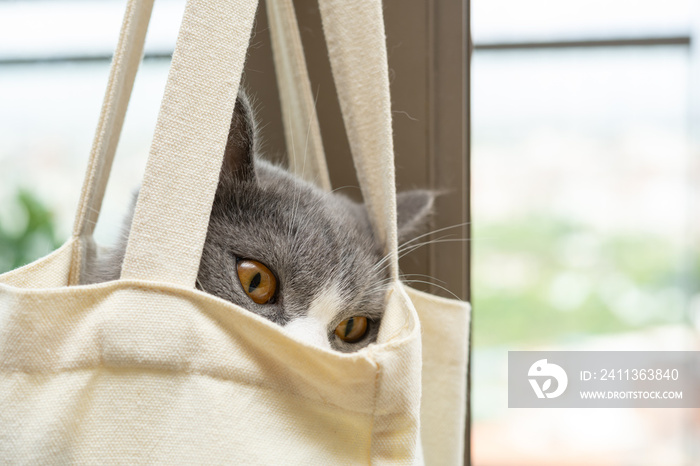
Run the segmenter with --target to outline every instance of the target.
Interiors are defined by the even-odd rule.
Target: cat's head
[[[255,124],[247,99],[242,95],[237,101],[233,117],[220,180],[213,208],[197,283],[202,290],[232,302],[283,326],[298,339],[315,345],[347,352],[355,351],[375,341],[383,314],[389,276],[384,254],[384,246],[374,237],[365,207],[338,193],[327,193],[258,157]],[[398,194],[399,241],[407,241],[422,231],[432,208],[434,195],[431,191],[418,190]]]

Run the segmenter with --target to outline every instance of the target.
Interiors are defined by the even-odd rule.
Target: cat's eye
[[[352,343],[359,341],[365,336],[369,327],[367,317],[357,316],[356,317],[352,317],[341,322],[335,329],[335,335],[345,342]]]
[[[237,272],[241,285],[248,296],[257,304],[265,304],[271,302],[275,295],[277,287],[277,282],[275,276],[266,266],[259,262],[252,260],[239,260],[237,264]]]

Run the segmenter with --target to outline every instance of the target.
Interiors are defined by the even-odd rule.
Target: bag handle
[[[383,14],[380,0],[318,0],[334,78],[352,154],[365,202],[376,234],[386,244],[386,252],[391,256],[390,263],[392,278],[398,279],[398,264],[396,218],[396,198],[389,84]],[[290,0],[267,0],[271,36],[282,106],[290,166],[307,179],[320,179],[319,184],[326,189],[327,168],[320,139],[320,132],[294,9]],[[299,141],[309,140],[309,157],[300,148]]]
[[[290,170],[302,178],[317,185],[327,191],[332,190],[314,101],[298,25],[292,0],[267,0],[267,11],[270,28],[271,43],[280,97],[282,116]]]
[[[121,278],[160,281],[194,287],[230,122],[256,9],[256,0],[188,0],[172,62],[146,171],[134,215]],[[397,278],[396,206],[386,45],[380,0],[363,0],[344,4],[341,0],[320,0],[322,18],[331,58],[331,64],[361,187],[377,235],[385,244],[390,259],[392,278]],[[79,237],[92,229],[89,214],[100,202],[105,180],[109,172],[109,149],[94,152],[85,183],[89,188],[82,198],[76,223]],[[107,91],[105,115],[115,115],[100,122],[98,134],[108,134],[111,122],[123,121],[127,100],[122,92],[130,86],[121,85],[122,94]],[[124,41],[132,47],[119,47],[123,56],[131,52],[127,62],[138,65],[143,43]],[[117,81],[120,76],[125,84],[133,83],[134,67],[112,66]],[[141,22],[145,16],[128,9],[124,28],[146,32],[142,22],[141,28],[126,27],[126,23],[136,17]],[[130,0],[129,8],[142,7],[138,0]],[[116,98],[120,112],[109,113]],[[108,136],[116,148],[116,133]],[[98,140],[96,145],[109,148]]]
[[[190,0],[187,5],[175,52],[142,188],[138,200],[122,270],[122,278],[162,281],[194,288],[233,108],[255,12],[254,1],[232,0],[210,0],[204,7],[196,0]],[[349,138],[363,193],[376,233],[386,246],[392,278],[398,279],[395,190],[388,71],[381,0],[364,0],[349,2],[341,0],[320,0],[320,6],[334,76]]]
[[[222,162],[225,145],[253,25],[257,4],[257,0],[188,0],[173,57],[142,185],[137,202],[120,278],[161,281],[188,287],[194,287]]]
[[[394,154],[392,134],[392,120],[382,0],[319,0],[320,12],[334,79],[347,134],[364,201],[376,235],[385,245],[385,251],[389,258],[390,275],[393,280],[398,280],[397,223]]]
[[[72,237],[79,239],[73,254],[69,281],[70,285],[79,283],[80,267],[83,262],[84,240],[91,238],[99,215],[105,191],[137,71],[143,54],[145,39],[153,5],[153,0],[128,0],[117,45],[112,62],[106,90],[90,154],[73,228]]]

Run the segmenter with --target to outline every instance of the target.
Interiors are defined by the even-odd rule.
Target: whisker
[[[423,274],[402,274],[400,278],[402,281],[406,281],[408,276],[409,277],[423,277],[428,278],[434,280],[443,284],[448,284],[444,281],[438,279],[429,275]]]
[[[448,242],[458,242],[469,241],[469,238],[458,238],[448,239],[448,237],[442,237],[437,239],[423,242],[411,245],[406,242],[398,251],[399,255],[399,259],[421,247],[430,244],[436,244]],[[391,257],[391,255],[387,254],[370,270],[375,271],[380,267],[386,264]]]
[[[405,256],[426,245],[431,244],[436,244],[454,242],[464,242],[470,240],[466,238],[461,238],[459,239],[443,239],[425,242],[414,245],[409,248],[405,250],[399,255],[399,260]]]
[[[458,224],[434,230],[418,236],[401,244],[398,248],[399,258],[403,257],[406,254],[402,254],[405,250],[411,249],[408,253],[412,252],[415,248],[429,244],[437,243],[438,241],[442,241],[444,237],[429,241],[416,244],[410,244],[416,241],[427,236],[454,228],[455,228],[471,224],[471,221]],[[386,262],[392,257],[390,253],[387,253],[371,270],[375,271],[387,263]],[[456,241],[462,241],[468,239],[456,239]]]
[[[437,284],[426,281],[420,280],[408,280],[403,283],[421,283],[431,285],[443,290],[449,294],[457,300],[462,301],[462,299],[454,293],[445,287]]]
[[[450,235],[446,235],[436,238],[425,241],[413,244],[409,244],[407,243],[398,248],[398,253],[400,254],[405,251],[416,247],[434,243],[434,242],[449,238],[450,238]]]
[[[372,267],[371,271],[374,272],[378,271],[381,267],[385,266],[388,260],[392,257],[393,257],[389,252]]]
[[[348,188],[355,189],[361,189],[357,186],[349,185],[345,185],[331,190],[330,193],[334,193],[339,190]]]
[[[399,247],[399,249],[404,246],[427,236],[444,231],[450,229],[469,225],[473,222],[466,222],[457,224],[430,231],[403,243]]]
[[[414,244],[405,246],[398,251],[400,255],[404,252],[410,250],[427,245],[440,243],[443,242],[463,242],[469,240],[465,238],[451,238],[448,236],[442,236],[442,237]]]

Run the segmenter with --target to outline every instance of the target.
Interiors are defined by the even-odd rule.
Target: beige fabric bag
[[[351,355],[309,347],[289,337],[283,329],[239,307],[194,289],[194,285],[228,128],[255,13],[255,0],[188,0],[176,47],[119,281],[74,287],[94,228],[143,45],[153,0],[129,0],[71,240],[57,251],[32,264],[0,276],[0,461],[10,464],[360,464],[409,463],[460,464],[463,447],[469,305],[416,292],[395,281],[390,290],[378,343]],[[391,121],[381,3],[375,0],[352,1],[320,0],[337,85],[362,188],[378,234],[385,238],[392,258],[392,275],[398,277]]]

